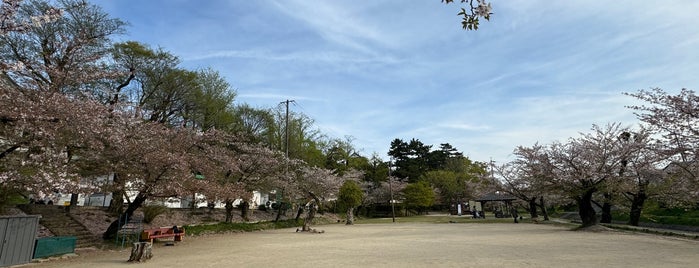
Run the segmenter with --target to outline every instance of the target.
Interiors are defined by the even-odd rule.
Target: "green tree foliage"
[[[392,157],[395,161],[395,170],[392,175],[410,182],[415,182],[421,179],[428,171],[443,170],[448,170],[460,173],[482,174],[485,169],[485,163],[474,162],[467,158],[453,146],[448,143],[440,144],[439,150],[430,151],[432,145],[426,145],[417,139],[412,139],[409,143],[400,139],[396,139],[391,142],[391,146],[388,155]]]
[[[146,73],[160,57],[167,56],[165,52],[152,50],[147,45],[134,41],[128,41],[121,43],[115,43],[110,51],[113,62],[113,66],[121,76],[117,79],[113,79],[105,81],[112,90],[102,97],[103,101],[112,105],[119,104],[123,102],[133,102],[134,94],[125,94],[124,90],[135,78],[137,82],[145,79]],[[161,53],[165,55],[157,55]]]
[[[172,125],[183,125],[186,111],[193,109],[193,94],[199,89],[197,73],[178,68],[179,60],[176,56],[160,48],[155,50],[144,44],[136,42],[115,43],[112,55],[118,67],[129,70],[129,77],[133,77],[133,82],[114,92],[110,103],[117,103],[116,99],[135,113],[135,117],[154,122],[165,123]]]
[[[458,200],[465,197],[466,184],[456,173],[452,171],[440,170],[428,171],[424,176],[425,180],[429,182],[433,186],[437,189],[441,198],[440,203],[454,203]]]
[[[284,151],[288,148],[289,158],[302,160],[311,166],[321,167],[325,166],[325,160],[324,150],[328,144],[327,137],[314,127],[314,120],[305,114],[289,111],[288,116],[288,127],[287,124],[286,110],[280,105],[274,112],[276,127],[274,128],[275,132],[273,136],[274,142],[274,148]],[[288,132],[288,145],[285,139]]]
[[[329,143],[328,148],[325,153],[326,158],[325,167],[326,168],[333,170],[339,175],[344,175],[349,170],[363,170],[367,169],[369,165],[369,161],[367,158],[360,155],[353,146],[351,137],[345,137],[345,139],[332,139]]]
[[[363,192],[359,185],[355,181],[351,180],[346,180],[341,187],[339,191],[338,201],[347,208],[346,225],[352,225],[354,221],[354,209],[362,203],[363,196]]]
[[[204,130],[213,128],[226,130],[231,128],[235,121],[233,104],[236,94],[226,80],[216,71],[209,68],[196,71],[191,71],[178,67],[180,61],[176,56],[160,48],[154,50],[147,45],[138,42],[131,41],[115,44],[111,52],[115,67],[127,76],[113,81],[112,90],[107,102],[113,104],[120,103],[129,107],[135,112],[136,116],[153,122],[164,123],[175,126],[184,126]],[[119,85],[119,81],[129,81]]]
[[[186,112],[194,108],[192,102],[194,97],[193,95],[198,89],[197,72],[176,68],[172,68],[153,78],[146,86],[147,93],[139,104],[139,108],[144,112],[143,116],[150,121],[162,123],[166,123],[173,126],[178,125],[186,125]]]
[[[265,147],[281,150],[280,148],[271,146],[275,143],[275,137],[274,135],[278,128],[273,113],[268,109],[261,109],[252,107],[246,104],[242,104],[234,107],[233,109],[236,122],[232,127],[232,132],[237,133],[250,142],[264,145]]]
[[[447,143],[440,144],[440,148],[429,153],[427,157],[427,161],[430,169],[432,170],[447,169],[447,165],[449,164],[450,160],[457,158],[462,158],[464,155],[451,145]]]
[[[196,72],[195,82],[197,86],[193,92],[190,99],[191,103],[184,111],[184,122],[198,129],[206,130],[214,128],[223,130],[230,129],[232,125],[236,123],[233,107],[233,102],[235,98],[236,94],[231,88],[228,82],[215,70],[208,68]]]
[[[391,142],[391,147],[388,154],[395,160],[395,169],[391,174],[412,184],[423,181],[427,181],[438,190],[440,203],[447,204],[452,204],[463,198],[472,198],[488,182],[481,180],[486,173],[486,164],[470,160],[449,143],[441,143],[438,150],[430,151],[431,145],[426,145],[416,139],[406,142],[400,139],[396,139]],[[373,176],[375,180],[384,178],[378,174],[366,173]],[[375,165],[377,171],[380,166]]]
[[[448,159],[444,165],[444,168],[430,171],[425,174],[423,178],[438,190],[441,204],[453,204],[464,198],[469,199],[474,198],[479,188],[478,185],[486,182],[481,179],[487,174],[485,163],[475,162],[460,155]]]
[[[348,207],[355,207],[361,204],[363,196],[363,192],[357,182],[351,180],[347,180],[342,185],[339,192],[338,201]]]
[[[372,159],[368,159],[366,165],[361,169],[364,174],[364,181],[371,182],[375,186],[379,186],[383,182],[387,181],[388,177],[389,168],[388,163],[379,158],[378,154],[373,154],[371,158]]]
[[[423,211],[434,204],[435,199],[435,195],[433,190],[427,181],[420,181],[420,182],[408,184],[403,190],[404,200],[405,205],[418,210],[419,213]]]
[[[409,142],[406,142],[400,139],[396,139],[391,142],[391,146],[388,153],[395,161],[395,165],[396,169],[393,175],[403,180],[407,180],[409,182],[415,182],[419,180],[425,172],[429,171],[429,155],[431,146],[426,145],[417,139],[413,139]]]

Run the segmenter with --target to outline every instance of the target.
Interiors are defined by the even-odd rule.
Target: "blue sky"
[[[672,94],[682,88],[697,89],[699,72],[699,1],[587,1],[491,0],[494,14],[490,22],[484,21],[478,31],[465,31],[460,28],[459,4],[444,5],[438,0],[313,1],[309,0],[208,0],[100,0],[92,1],[113,16],[129,22],[128,33],[117,40],[134,40],[165,49],[182,58],[182,66],[191,69],[210,67],[220,72],[238,92],[237,102],[264,108],[274,107],[286,99],[296,100],[290,108],[314,119],[318,130],[332,137],[353,136],[356,147],[367,157],[375,152],[385,159],[391,140],[416,138],[427,144],[449,143],[474,160],[503,162],[511,159],[515,146],[563,140],[589,130],[592,125],[619,121],[626,125],[638,124],[632,111],[624,107],[638,102],[620,93],[659,86]]]

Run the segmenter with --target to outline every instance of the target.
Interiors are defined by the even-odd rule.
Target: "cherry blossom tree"
[[[292,171],[294,172],[291,178],[293,181],[288,189],[289,196],[296,199],[305,200],[304,206],[307,212],[302,231],[313,231],[310,227],[321,202],[333,198],[337,197],[339,189],[345,180],[358,180],[362,173],[354,171],[348,171],[342,176],[335,175],[335,171],[318,167],[308,166],[301,162],[296,162],[301,165]]]
[[[103,157],[110,160],[112,169],[123,178],[123,182],[130,182],[129,190],[138,192],[137,196],[132,199],[125,210],[118,219],[112,223],[102,236],[106,239],[112,238],[126,220],[151,197],[169,197],[184,193],[186,184],[181,178],[194,177],[193,171],[189,165],[191,157],[187,157],[186,151],[193,146],[192,137],[185,132],[167,128],[159,124],[133,120],[125,120],[125,124],[116,126],[110,137],[109,146],[110,150],[102,152]],[[122,187],[122,185],[115,185],[115,187]]]
[[[25,32],[33,26],[41,25],[41,24],[54,21],[62,16],[62,10],[54,7],[47,8],[45,13],[27,18],[25,17],[19,17],[17,14],[21,5],[24,0],[4,0],[0,6],[0,35],[4,35],[13,32]]]
[[[59,9],[54,8],[45,0],[18,1],[8,0],[3,2],[0,19],[0,66],[3,72],[0,83],[0,180],[4,186],[33,191],[51,191],[56,189],[69,192],[113,191],[113,202],[122,206],[126,191],[138,192],[125,209],[118,209],[119,220],[113,222],[103,234],[105,238],[113,237],[124,222],[149,199],[179,197],[201,192],[211,201],[224,201],[227,205],[227,221],[231,220],[232,201],[241,198],[248,201],[251,190],[280,189],[292,198],[311,200],[304,230],[308,230],[318,203],[334,197],[344,180],[359,180],[361,174],[350,170],[337,171],[320,168],[325,160],[326,141],[321,133],[312,129],[312,120],[302,115],[295,116],[288,127],[298,139],[293,141],[291,160],[268,147],[281,145],[279,119],[275,127],[272,113],[260,114],[262,131],[252,124],[238,127],[234,124],[251,123],[244,120],[236,121],[232,102],[235,95],[222,77],[212,70],[191,71],[180,68],[177,57],[161,49],[153,49],[136,42],[111,44],[112,37],[123,32],[124,22],[110,17],[97,7],[78,0],[59,1]],[[99,184],[88,178],[113,173],[113,181]],[[216,129],[229,131],[250,130],[243,138]],[[248,140],[252,135],[259,139]]]
[[[594,125],[591,133],[584,133],[579,137],[570,139],[565,143],[555,142],[548,146],[544,152],[539,155],[540,159],[536,161],[547,165],[540,170],[539,179],[545,179],[543,183],[557,187],[563,193],[577,202],[582,225],[585,227],[597,224],[597,216],[593,204],[595,194],[606,191],[612,191],[614,185],[619,182],[620,172],[628,158],[628,150],[619,138],[622,133],[628,132],[626,128],[622,127],[618,124],[609,124],[604,127]]]
[[[496,172],[503,183],[502,190],[524,201],[528,204],[528,208],[531,218],[539,218],[538,210],[540,209],[545,220],[549,220],[545,202],[549,196],[557,196],[556,186],[551,184],[551,179],[546,176],[551,176],[550,163],[539,161],[545,161],[548,159],[543,155],[546,148],[536,143],[533,147],[528,147],[518,146],[513,153],[517,157],[514,161],[495,167]]]
[[[678,94],[672,95],[659,88],[653,88],[649,90],[641,90],[635,93],[625,93],[646,103],[628,107],[636,111],[637,116],[641,121],[649,126],[662,137],[665,148],[662,152],[671,163],[673,173],[677,176],[684,177],[688,183],[687,187],[699,186],[699,166],[697,162],[699,154],[699,97],[694,91],[682,88]]]
[[[42,109],[55,111],[51,116],[60,117],[64,114],[81,111],[79,101],[90,101],[84,105],[93,111],[95,120],[105,116],[104,109],[93,107],[95,103],[92,96],[101,92],[100,81],[113,78],[116,73],[108,67],[105,61],[111,36],[123,32],[123,22],[112,18],[95,6],[82,1],[68,0],[58,2],[57,8],[47,1],[32,0],[34,1],[4,1],[1,12],[3,29],[0,35],[0,67],[3,72],[3,79],[11,86],[12,92],[4,91],[11,98],[18,98],[13,104],[26,107],[45,106],[26,114],[30,117],[38,117],[47,116],[38,113]],[[51,136],[51,140],[71,139],[77,144],[91,144],[87,139],[95,140],[100,134],[92,137],[69,135],[67,131],[51,132],[40,130],[41,134]],[[77,158],[86,163],[85,151],[76,154],[76,148],[87,147],[66,145],[64,149],[54,148],[52,156],[60,156],[63,151],[69,156],[81,155],[67,158],[69,162],[75,162]],[[52,122],[63,121],[76,125],[78,129],[105,129],[88,118],[70,120],[68,116]],[[60,100],[70,99],[72,103],[67,106],[59,101],[42,103],[42,99],[52,99]],[[38,124],[46,128],[54,128],[58,125],[43,121]],[[44,164],[42,170],[50,170],[50,165]],[[17,129],[18,125],[5,125]],[[70,94],[60,97],[59,93]],[[90,133],[82,130],[81,134]]]
[[[391,200],[399,200],[403,199],[402,192],[408,184],[407,182],[397,177],[389,176],[386,180],[381,182],[377,185],[373,183],[369,185],[363,183],[362,185],[365,193],[365,200],[362,202],[365,204],[391,204]]]
[[[550,148],[538,144],[531,147],[518,147],[514,154],[519,157],[515,161],[498,169],[505,182],[506,190],[518,197],[530,203],[530,211],[536,204],[537,195],[544,195],[554,199],[561,195],[570,195],[574,193],[576,201],[582,198],[577,193],[581,192],[585,193],[594,188],[595,193],[591,195],[590,201],[604,209],[605,205],[600,205],[594,200],[601,197],[610,206],[627,207],[630,211],[630,225],[637,225],[645,201],[649,198],[656,197],[671,198],[677,200],[683,196],[675,180],[670,179],[663,175],[662,168],[667,162],[660,153],[663,145],[651,139],[650,132],[642,128],[637,131],[632,132],[628,129],[620,129],[610,132],[596,132],[608,137],[613,137],[613,132],[618,134],[616,141],[611,141],[600,147],[588,147],[582,150],[591,150],[607,152],[608,157],[601,153],[584,152],[576,153],[577,157],[570,157],[558,162],[558,168],[552,161]],[[597,177],[597,179],[582,181],[575,188],[561,187],[560,180],[564,178],[555,178],[551,176],[562,176],[560,172],[565,165],[574,167],[587,177]],[[593,163],[600,163],[601,165],[580,164],[586,156]],[[628,203],[612,200],[611,196],[622,196]],[[582,187],[586,183],[595,187]],[[538,207],[544,209],[544,204]],[[579,204],[582,208],[586,206]]]
[[[484,0],[476,0],[474,3],[474,0],[460,0],[461,4],[466,6],[466,8],[461,8],[461,12],[457,14],[462,17],[462,28],[465,30],[478,30],[480,22],[480,17],[490,21],[490,15],[492,15],[492,8],[490,3]],[[454,0],[442,0],[443,3],[449,4],[454,2]]]
[[[10,79],[21,88],[54,92],[72,93],[84,91],[99,93],[100,80],[115,78],[116,73],[111,70],[106,62],[112,36],[123,33],[125,23],[120,20],[112,18],[98,7],[79,0],[58,1],[59,7],[52,7],[48,1],[40,0],[22,2],[17,8],[18,1],[5,1],[4,6],[17,12],[3,11],[14,16],[14,25],[24,25],[21,29],[0,34],[0,66],[14,66],[5,71]]]
[[[283,176],[285,168],[285,159],[281,153],[255,144],[240,142],[228,146],[231,151],[235,156],[236,169],[227,175],[223,180],[228,183],[234,183],[242,186],[243,194],[236,196],[229,194],[225,198],[227,213],[227,220],[232,207],[232,202],[238,198],[242,198],[241,207],[241,215],[244,220],[248,220],[248,210],[250,197],[245,195],[257,191],[270,191],[275,189],[280,178]]]
[[[664,151],[663,144],[652,138],[652,133],[646,129],[642,128],[638,131],[622,133],[621,139],[628,152],[626,158],[622,160],[622,168],[619,172],[621,179],[616,186],[617,190],[629,203],[629,225],[638,226],[641,215],[645,203],[649,198],[678,199],[689,196],[682,189],[687,189],[664,173],[662,167],[668,164],[667,158],[660,152]]]
[[[83,192],[88,189],[82,189],[81,178],[85,175],[91,175],[89,170],[84,167],[92,160],[87,156],[87,152],[103,150],[100,138],[105,135],[105,126],[108,114],[105,107],[89,97],[71,97],[58,93],[46,93],[35,91],[23,91],[7,79],[3,79],[0,83],[0,116],[0,180],[2,185],[37,193],[45,193],[56,190]]]
[[[103,236],[107,238],[113,236],[127,217],[131,217],[134,211],[143,205],[145,201],[151,198],[183,197],[195,192],[202,193],[213,199],[226,199],[238,196],[245,190],[244,185],[236,181],[228,182],[222,179],[239,170],[237,155],[222,145],[227,142],[221,135],[213,131],[201,132],[186,128],[170,128],[158,123],[126,117],[110,136],[109,150],[101,152],[102,157],[109,160],[109,168],[122,176],[131,190],[139,192],[121,215],[121,220],[113,222]],[[205,180],[199,180],[196,175],[204,176]]]

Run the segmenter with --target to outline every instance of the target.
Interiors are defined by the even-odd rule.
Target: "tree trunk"
[[[121,227],[126,224],[128,219],[132,218],[134,211],[141,207],[141,206],[147,199],[149,195],[140,192],[133,201],[130,203],[125,212],[120,215],[118,219],[112,222],[108,228],[103,234],[103,239],[110,239],[114,238]]]
[[[225,204],[226,215],[225,222],[230,223],[232,222],[232,216],[234,207],[233,206],[233,200],[231,199],[226,199]]]
[[[528,200],[529,205],[530,215],[532,219],[537,218],[538,218],[537,207],[536,202],[536,198],[535,196]]]
[[[604,198],[605,200],[602,207],[602,213],[600,222],[603,223],[611,223],[612,221],[611,209],[612,197],[611,193],[604,193]]]
[[[631,206],[630,213],[630,217],[628,223],[628,225],[634,226],[638,226],[644,204],[647,198],[645,191],[645,187],[642,185],[638,185],[641,186],[639,190],[634,196]]]
[[[279,196],[278,200],[276,200],[278,206],[277,210],[277,214],[275,220],[275,222],[278,222],[280,220],[283,209],[284,202],[283,201],[283,190],[281,190]]]
[[[74,207],[78,205],[79,194],[75,193],[73,193],[72,195],[71,193],[71,198],[70,200],[69,207]]]
[[[113,182],[116,188],[112,193],[112,198],[109,205],[109,212],[114,214],[119,215],[123,213],[123,208],[124,198],[123,200],[124,192],[124,181],[118,173],[114,173],[113,178]]]
[[[539,198],[539,205],[541,209],[542,213],[544,217],[544,221],[549,221],[549,217],[544,200],[544,198],[545,197],[541,196]]]
[[[315,216],[316,212],[318,208],[315,200],[311,200],[308,204],[309,207],[308,212],[304,221],[303,228],[302,226],[302,231],[309,231],[313,230],[310,227]]]
[[[296,221],[298,221],[303,213],[304,211],[303,206],[299,206],[298,211],[297,209],[297,214],[295,218]]]
[[[144,262],[152,258],[152,244],[149,242],[134,242],[133,245],[130,257],[128,261],[129,262]]]
[[[241,212],[241,216],[244,222],[245,221],[249,221],[249,204],[244,198],[243,200],[240,204]]]
[[[346,221],[346,225],[353,225],[354,221],[354,215],[353,210],[355,210],[351,207],[350,206],[347,210],[346,214],[347,218]]]
[[[112,192],[112,198],[109,205],[108,211],[111,213],[116,214],[118,215],[123,213],[124,211],[124,201],[123,194],[124,194],[123,190],[116,190]]]
[[[283,203],[279,202],[281,203],[279,204],[277,210],[277,214],[274,221],[277,222],[280,220],[282,212],[282,207]]]
[[[592,196],[596,189],[587,189],[581,196],[580,195],[577,199],[579,210],[579,215],[581,219],[582,223],[582,227],[591,226],[597,224],[597,216],[595,211],[592,205]]]
[[[71,209],[77,206],[79,195],[79,194],[72,193],[71,196],[69,204],[65,209],[67,213],[70,213]],[[58,204],[61,205],[63,204]]]

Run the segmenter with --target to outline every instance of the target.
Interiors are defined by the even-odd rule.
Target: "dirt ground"
[[[165,242],[157,242],[153,249],[154,256],[149,262],[135,264],[126,262],[131,250],[85,252],[76,257],[26,265],[33,268],[64,267],[306,267],[597,267],[699,267],[699,241],[646,234],[639,234],[617,231],[571,231],[566,227],[543,224],[398,224],[374,224],[347,226],[340,224],[317,226],[319,230],[325,230],[324,234],[296,233],[294,229],[286,229],[248,233],[223,234],[189,237],[173,246],[165,246]]]

